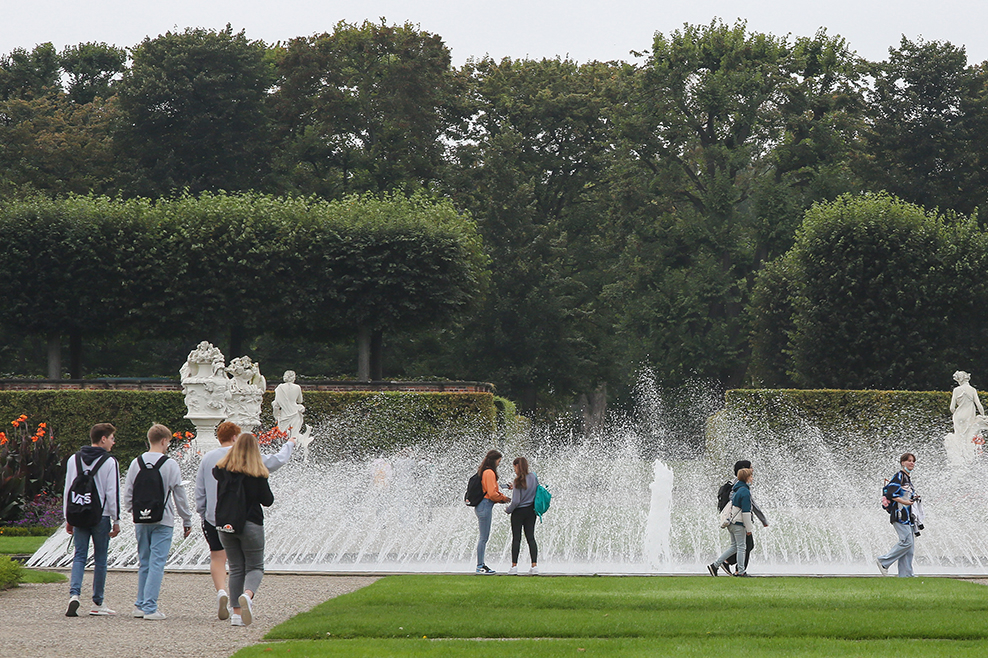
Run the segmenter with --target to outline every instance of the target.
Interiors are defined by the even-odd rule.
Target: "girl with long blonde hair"
[[[217,482],[216,529],[226,553],[229,569],[230,599],[236,601],[231,618],[231,626],[248,626],[253,620],[252,601],[263,576],[264,562],[264,535],[262,506],[271,506],[274,500],[268,481],[269,471],[263,462],[256,437],[249,433],[242,433],[225,456],[218,461],[212,472]],[[238,527],[224,519],[227,514],[243,527]],[[234,513],[227,512],[232,508],[238,508]]]

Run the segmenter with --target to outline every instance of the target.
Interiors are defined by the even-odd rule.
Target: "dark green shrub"
[[[19,583],[22,577],[23,569],[19,563],[13,560],[8,556],[0,555],[0,590],[5,590],[15,586]]]

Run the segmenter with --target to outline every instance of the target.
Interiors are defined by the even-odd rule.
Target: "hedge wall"
[[[772,441],[788,441],[812,431],[819,439],[849,451],[878,450],[892,452],[936,446],[941,452],[942,438],[953,430],[949,408],[951,393],[938,391],[916,392],[908,391],[758,389],[737,389],[726,392],[724,410],[710,418],[708,425],[707,452],[718,455],[731,440],[730,433],[751,433]],[[980,394],[983,403],[988,408],[988,396]]]
[[[496,414],[493,396],[488,393],[431,393],[306,391],[304,397],[306,422],[315,425],[322,441],[333,443],[335,452],[342,453],[389,449],[404,444],[435,440],[450,433],[466,431],[488,433],[494,431]],[[5,425],[23,413],[28,416],[28,424],[31,428],[44,421],[53,429],[63,458],[89,442],[88,430],[96,422],[111,422],[118,428],[114,455],[125,465],[144,450],[147,429],[154,422],[163,423],[174,431],[194,430],[192,424],[184,418],[186,411],[182,392],[173,391],[62,390],[58,391],[0,391],[0,423]],[[274,392],[266,392],[262,408],[262,423],[266,429],[274,424],[270,409]]]

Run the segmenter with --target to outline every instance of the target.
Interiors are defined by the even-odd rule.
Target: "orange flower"
[[[194,437],[194,435],[192,432],[188,431],[185,432],[185,437],[186,439],[190,439]]]
[[[47,424],[43,422],[41,423],[40,423],[38,427],[41,428],[46,428],[47,426]]]
[[[5,433],[4,432],[0,432],[0,445],[5,445],[8,441],[8,440]]]

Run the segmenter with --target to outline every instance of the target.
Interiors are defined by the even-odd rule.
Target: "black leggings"
[[[538,547],[534,535],[535,524],[537,516],[532,505],[514,509],[511,513],[512,541],[512,563],[517,564],[519,555],[521,543],[521,535],[523,529],[528,544],[532,563],[537,563]]]

